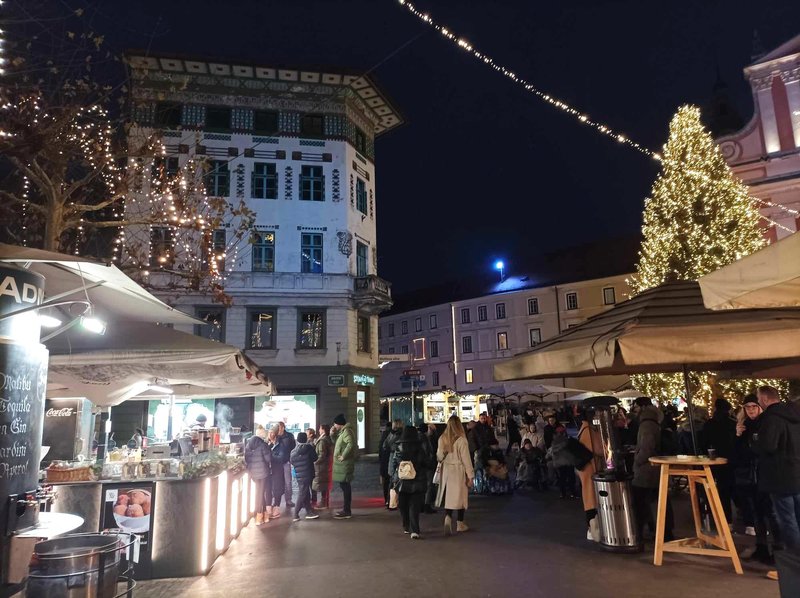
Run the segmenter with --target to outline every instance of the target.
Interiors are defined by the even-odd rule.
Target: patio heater
[[[600,543],[605,549],[615,552],[640,552],[644,549],[642,541],[638,534],[631,490],[632,472],[628,472],[625,465],[624,451],[617,430],[613,424],[613,415],[620,400],[609,396],[589,397],[583,401],[584,407],[594,412],[591,425],[599,431],[602,443],[603,456],[593,480],[596,495],[600,536]]]

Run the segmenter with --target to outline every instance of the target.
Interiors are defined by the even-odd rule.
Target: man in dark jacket
[[[635,403],[638,414],[638,422],[637,441],[633,467],[632,493],[639,537],[643,538],[645,523],[655,533],[656,524],[652,509],[658,498],[660,475],[659,468],[650,464],[649,458],[659,454],[661,442],[661,413],[648,397],[638,397]],[[668,497],[665,527],[665,541],[671,541],[673,534],[673,515],[671,503]]]
[[[771,495],[785,550],[775,552],[777,572],[771,572],[767,575],[772,578],[780,577],[781,597],[800,596],[800,414],[792,407],[781,402],[779,392],[772,386],[760,386],[757,392],[758,401],[764,411],[760,419],[758,437],[752,444],[758,455],[758,489]]]
[[[303,432],[298,433],[296,447],[291,451],[290,462],[295,471],[295,475],[298,485],[298,495],[293,522],[300,521],[300,510],[306,509],[306,519],[316,519],[320,516],[310,507],[310,486],[315,474],[314,464],[317,458],[316,450],[312,445],[307,442],[307,434]]]
[[[385,504],[385,508],[389,509],[389,494],[391,478],[389,472],[389,465],[396,443],[399,438],[403,428],[403,423],[401,419],[396,419],[387,428],[380,440],[379,451],[379,465]]]
[[[406,426],[403,430],[392,457],[390,469],[398,496],[404,531],[411,534],[411,539],[418,539],[420,535],[419,516],[423,507],[427,483],[427,463],[429,456],[424,448],[418,431],[413,426]],[[400,466],[401,462],[410,462],[414,469],[414,477],[409,479],[403,479]]]
[[[285,493],[286,507],[290,508],[294,506],[292,499],[292,487],[291,466],[289,462],[289,458],[293,449],[295,448],[296,442],[293,434],[287,431],[284,422],[279,422],[279,431],[277,441],[282,444],[286,460],[283,465],[284,469]]]
[[[716,456],[727,459],[729,463],[722,465],[717,465],[712,468],[713,473],[728,524],[733,524],[732,502],[733,480],[731,460],[734,454],[734,449],[736,434],[736,422],[730,417],[731,405],[725,398],[718,398],[714,404],[714,412],[712,417],[705,425],[701,434],[701,445],[716,452]]]

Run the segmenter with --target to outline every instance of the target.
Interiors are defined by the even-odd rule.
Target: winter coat
[[[473,429],[473,434],[478,450],[491,445],[494,438],[494,433],[491,427],[487,424],[478,422]]]
[[[281,468],[283,464],[288,463],[290,457],[291,451],[287,449],[285,444],[278,440],[271,446],[272,460],[276,470]]]
[[[643,488],[658,488],[660,481],[660,468],[651,464],[649,458],[658,455],[661,447],[661,427],[660,422],[662,416],[658,408],[652,405],[647,405],[642,407],[638,420],[638,428],[633,467],[633,476],[632,485]]]
[[[284,451],[285,457],[282,462],[284,463],[288,463],[290,458],[291,453],[297,444],[293,434],[287,431],[286,431],[284,435],[277,438],[278,443],[279,443],[284,447]]]
[[[437,451],[437,460],[442,463],[441,476],[437,497],[436,504],[447,509],[466,509],[468,505],[468,492],[467,479],[473,480],[474,472],[469,453],[468,444],[465,437],[460,437],[454,443],[451,452],[444,452],[443,438],[439,439]]]
[[[725,412],[715,412],[714,416],[706,423],[700,435],[702,444],[706,449],[713,448],[716,450],[717,456],[729,459],[733,456],[734,450],[734,444],[736,437],[736,423]]]
[[[273,466],[271,469],[270,478],[273,497],[279,499],[284,495],[286,486],[282,457],[284,450],[283,446],[278,442],[271,447],[272,457],[272,462]]]
[[[732,466],[734,473],[735,486],[755,486],[757,483],[757,466],[758,460],[757,455],[752,446],[753,440],[759,429],[759,419],[752,420],[747,417],[744,421],[745,430],[742,435],[736,437],[734,445],[734,451],[732,459]]]
[[[352,424],[346,423],[336,436],[335,445],[333,455],[333,482],[351,482],[354,476],[355,462],[357,455],[357,446],[355,434]],[[341,462],[338,457],[342,457]]]
[[[758,439],[752,445],[758,455],[758,489],[763,492],[773,494],[800,494],[800,415],[796,409],[784,403],[777,403],[769,406],[760,417]]]
[[[385,443],[393,431],[388,427],[382,434],[379,443],[379,448],[378,452],[379,458],[379,472],[382,477],[388,477],[388,473],[389,463],[391,455],[391,451],[387,450]]]
[[[599,432],[593,428],[584,420],[581,425],[578,435],[578,440],[588,449],[592,451],[595,456],[583,469],[576,471],[581,483],[582,500],[585,512],[597,508],[597,499],[592,478],[597,470],[597,462],[598,458],[603,458],[602,441],[599,436]]]
[[[394,487],[397,492],[403,494],[413,494],[424,493],[427,488],[427,465],[430,457],[420,438],[412,440],[401,440],[396,445],[396,449],[393,453],[390,466]],[[411,461],[414,466],[416,474],[413,480],[400,479],[398,470],[401,461]]]
[[[520,447],[524,444],[526,439],[530,440],[533,446],[533,448],[537,448],[545,451],[547,448],[543,434],[538,432],[531,432],[528,430],[523,433],[521,438]]]
[[[271,467],[272,455],[268,445],[260,436],[253,436],[248,440],[245,451],[245,461],[247,469],[251,479],[256,480],[262,480],[270,476],[271,472]]]
[[[315,475],[312,485],[312,489],[319,491],[327,489],[330,486],[332,463],[333,443],[330,437],[326,436],[319,438],[315,446],[315,449],[317,457],[314,463]]]
[[[551,446],[548,452],[552,459],[553,466],[558,467],[573,466],[574,460],[572,455],[567,448],[568,438],[566,434],[555,434],[551,442]]]
[[[555,432],[555,427],[549,424],[546,424],[543,429],[543,436],[546,448],[548,450],[551,446]]]
[[[313,445],[306,443],[298,443],[292,451],[290,457],[290,462],[295,471],[295,476],[298,482],[302,480],[310,483],[313,480],[315,471],[314,465],[316,460],[316,452]]]

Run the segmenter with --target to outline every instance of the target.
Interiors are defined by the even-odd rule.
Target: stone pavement
[[[745,576],[737,576],[726,560],[666,554],[663,567],[652,566],[652,544],[640,555],[609,554],[586,540],[580,500],[560,500],[555,492],[538,493],[523,491],[509,497],[471,497],[466,519],[471,531],[448,539],[442,534],[442,514],[421,516],[423,539],[415,542],[402,533],[399,513],[385,511],[376,483],[377,464],[361,461],[358,467],[353,519],[341,521],[333,520],[329,511],[318,520],[293,523],[286,515],[259,528],[251,523],[205,577],[141,582],[134,595],[138,598],[172,598],[178,596],[243,598],[248,596],[292,598],[302,596],[361,598],[491,597],[638,598],[697,596],[704,598],[778,598],[778,584],[762,577],[766,568],[745,563]],[[341,492],[334,491],[334,504],[341,501]],[[736,541],[745,543],[751,539],[736,535]]]

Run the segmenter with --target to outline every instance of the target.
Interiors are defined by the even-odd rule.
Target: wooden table
[[[740,562],[722,506],[717,488],[710,467],[726,464],[728,460],[723,458],[712,459],[695,457],[681,458],[674,456],[650,457],[650,463],[661,466],[654,558],[654,565],[662,566],[664,552],[672,552],[728,558],[732,561],[736,573],[743,574]],[[684,476],[688,478],[692,510],[696,536],[672,541],[664,542],[666,510],[670,476]],[[705,491],[718,535],[710,535],[703,533],[697,486],[702,486]]]

